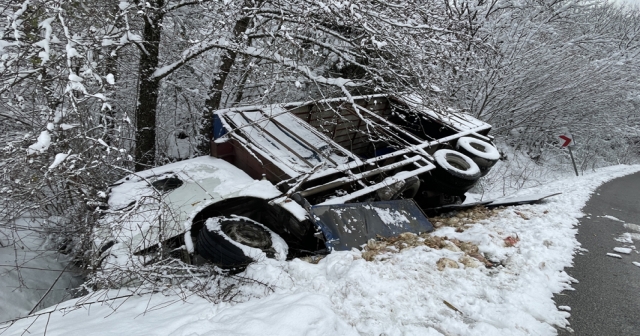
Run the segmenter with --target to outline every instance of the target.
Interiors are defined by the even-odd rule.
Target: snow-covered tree
[[[479,69],[474,76],[463,78],[452,84],[452,104],[494,125],[495,133],[516,145],[521,145],[533,151],[531,156],[537,156],[541,147],[554,141],[561,129],[569,128],[576,136],[577,141],[607,139],[611,133],[626,138],[638,122],[628,118],[638,113],[637,106],[633,102],[640,88],[637,75],[640,68],[638,27],[640,23],[638,11],[623,10],[608,3],[589,1],[557,1],[551,2],[527,1],[509,2],[490,2],[473,8],[478,14],[474,23],[477,30],[476,36],[493,47],[494,51],[469,61],[469,66]]]
[[[177,84],[174,78],[176,74],[184,81],[185,67],[203,82],[188,82],[189,90],[205,93],[203,102],[194,102],[204,112],[196,118],[202,123],[198,142],[202,151],[207,149],[212,112],[217,109],[238,104],[251,104],[375,92],[428,92],[424,99],[437,107],[439,86],[447,82],[470,45],[477,43],[466,30],[466,16],[447,16],[445,3],[438,1],[404,1],[388,2],[354,1],[347,3],[298,0],[280,1],[216,1],[175,2],[163,1],[132,3],[122,9],[125,16],[142,18],[140,40],[140,61],[136,115],[137,123],[136,150],[137,170],[155,164],[157,116],[162,115],[161,106],[163,81]]]

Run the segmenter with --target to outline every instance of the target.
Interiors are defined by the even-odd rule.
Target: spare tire
[[[196,252],[202,257],[221,268],[228,269],[244,268],[251,263],[268,257],[280,260],[285,260],[288,252],[288,247],[285,241],[277,234],[263,225],[248,218],[237,216],[231,217],[215,217],[207,219],[199,234],[195,244]]]
[[[426,183],[422,189],[449,195],[461,196],[472,187],[473,187],[480,177],[481,173],[479,167],[472,159],[461,153],[447,149],[441,149],[434,153],[436,168],[429,172],[432,175],[424,177]]]
[[[458,139],[456,146],[459,152],[471,158],[478,166],[481,172],[481,176],[485,176],[500,158],[500,154],[496,147],[489,143],[472,137],[462,137]]]
[[[420,187],[420,180],[417,176],[413,176],[406,179],[407,180],[402,180],[396,183],[380,189],[376,191],[376,200],[384,201],[391,200],[402,199],[406,199],[413,198],[417,194]]]

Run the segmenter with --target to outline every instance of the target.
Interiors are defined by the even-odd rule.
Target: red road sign
[[[561,145],[562,148],[569,146],[573,146],[573,140],[571,136],[569,135],[560,135],[559,137],[563,142]]]

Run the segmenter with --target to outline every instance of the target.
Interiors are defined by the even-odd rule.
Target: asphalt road
[[[625,227],[623,222],[601,217],[606,215],[613,216],[627,223],[640,224],[640,172],[607,183],[598,188],[583,210],[588,215],[581,219],[577,237],[583,248],[589,250],[575,256],[574,267],[566,269],[567,273],[579,281],[574,287],[576,291],[565,291],[555,297],[557,305],[571,307],[569,322],[573,332],[566,330],[559,330],[559,336],[616,336],[627,335],[640,336],[640,268],[631,262],[640,262],[640,254],[634,251],[627,255],[613,251],[613,247],[623,247],[624,243],[614,240],[625,232],[638,232]],[[622,259],[612,258],[607,253],[621,254]],[[640,241],[636,240],[634,243],[640,251]]]

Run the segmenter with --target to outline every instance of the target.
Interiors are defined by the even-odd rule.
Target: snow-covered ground
[[[578,218],[584,215],[580,210],[597,187],[608,180],[639,171],[640,166],[613,166],[577,177],[567,178],[520,191],[520,195],[563,192],[541,204],[509,207],[464,228],[441,226],[432,235],[474,244],[496,266],[491,268],[463,261],[466,254],[455,247],[438,249],[420,243],[400,251],[389,248],[365,260],[362,251],[335,252],[315,264],[300,260],[285,261],[267,260],[250,266],[241,276],[257,280],[253,282],[237,282],[232,301],[206,299],[196,295],[166,295],[168,291],[131,293],[125,289],[94,293],[88,297],[71,300],[41,311],[37,315],[5,326],[5,335],[19,335],[28,330],[29,334],[67,335],[333,335],[555,335],[555,326],[564,327],[571,307],[556,307],[552,295],[569,288],[572,280],[563,270],[572,263],[574,253],[579,247],[576,237]],[[216,290],[217,282],[211,282],[210,291]],[[443,257],[452,261],[443,264]]]
[[[68,266],[68,258],[64,255],[48,249],[47,241],[41,234],[40,221],[33,218],[23,217],[0,230],[0,303],[0,321],[4,321],[21,316],[25,316],[32,310],[41,309],[71,297],[68,289],[78,286],[81,282],[81,277],[74,274],[73,267]]]

